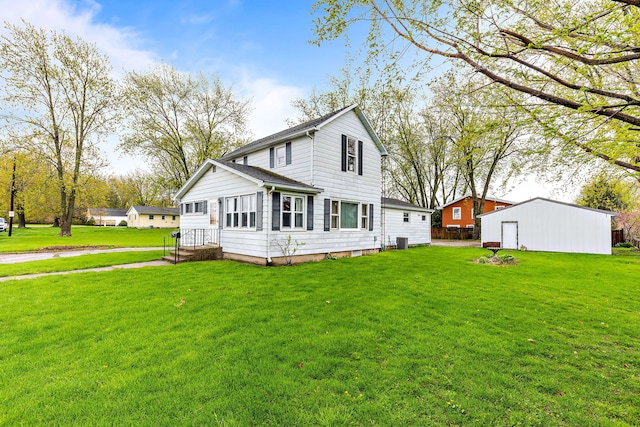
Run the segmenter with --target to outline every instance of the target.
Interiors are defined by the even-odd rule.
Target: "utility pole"
[[[9,223],[9,227],[8,236],[10,237],[12,234],[13,219],[15,214],[14,209],[15,188],[15,183],[16,161],[16,157],[14,153],[13,164],[12,176],[11,185],[10,200]]]

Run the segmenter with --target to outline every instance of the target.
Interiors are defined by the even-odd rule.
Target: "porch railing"
[[[180,233],[178,246],[183,247],[212,246],[217,246],[219,242],[219,230],[216,228],[206,228],[202,229],[181,229]]]

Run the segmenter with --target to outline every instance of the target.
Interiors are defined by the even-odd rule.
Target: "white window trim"
[[[453,207],[452,210],[452,219],[455,220],[461,220],[462,214],[462,208],[460,207]],[[457,216],[456,214],[457,212]]]
[[[257,218],[257,202],[255,194],[244,194],[242,195],[232,196],[224,198],[224,220],[223,229],[244,230],[256,230]],[[246,210],[243,209],[243,200],[248,200],[248,206]],[[243,226],[243,216],[246,212],[246,226]],[[251,214],[254,214],[254,225],[251,227]],[[233,210],[228,210],[230,200],[233,205]]]
[[[362,227],[362,221],[363,217],[362,212],[362,206],[367,205],[367,209],[368,211],[369,207],[368,204],[351,200],[345,199],[331,199],[330,220],[330,231],[362,231],[364,230],[368,231],[369,221],[367,217],[367,225],[366,229]],[[357,219],[357,223],[356,227],[352,228],[348,228],[342,227],[341,222],[342,204],[345,203],[357,205],[357,211],[356,215]],[[338,212],[336,213],[333,212],[333,205],[334,201],[338,206]],[[333,227],[333,217],[337,218],[337,227]],[[368,217],[369,212],[367,211],[367,215]]]
[[[297,194],[292,194],[285,193],[281,194],[280,207],[280,218],[281,230],[294,231],[306,231],[306,205],[307,201],[305,196]],[[290,211],[284,211],[284,201],[286,197],[291,198]],[[289,213],[291,215],[290,222],[291,226],[284,226],[284,217],[285,213]],[[301,211],[295,211],[295,200],[300,198],[302,202]],[[300,226],[296,226],[296,215],[302,214],[302,220]]]

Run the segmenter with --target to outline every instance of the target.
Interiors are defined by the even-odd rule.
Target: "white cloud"
[[[290,105],[294,99],[305,95],[304,89],[299,87],[284,85],[273,79],[265,78],[251,78],[245,74],[242,80],[240,90],[240,94],[246,98],[251,98],[251,105],[253,110],[250,117],[249,127],[256,138],[260,138],[287,128],[286,120],[295,117],[297,111]]]
[[[158,60],[151,52],[138,48],[143,42],[133,29],[119,28],[110,25],[95,22],[95,18],[100,10],[100,5],[93,1],[87,0],[80,6],[76,6],[65,0],[0,0],[3,21],[16,25],[22,25],[21,20],[25,20],[36,27],[51,30],[64,30],[66,34],[73,38],[80,37],[86,41],[95,43],[98,49],[109,56],[115,75],[120,76],[123,70],[129,70],[147,68]],[[0,34],[6,35],[7,31],[3,25],[0,29]]]

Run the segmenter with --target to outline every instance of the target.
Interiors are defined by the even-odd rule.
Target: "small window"
[[[454,207],[452,211],[453,213],[453,219],[456,220],[460,220],[461,218],[461,208],[459,207]]]
[[[165,215],[162,215],[161,218],[162,222],[163,221],[166,219]]]
[[[279,146],[281,147],[277,147],[275,151],[276,155],[276,165],[277,167],[281,167],[286,165],[286,150],[285,146]]]
[[[368,229],[369,227],[368,223],[369,219],[368,210],[368,205],[366,204],[362,204],[361,207],[361,228],[364,229]]]
[[[347,170],[350,172],[356,172],[356,158],[357,142],[355,138],[347,137]]]
[[[154,215],[149,215],[149,220],[154,220]]]
[[[331,203],[331,228],[336,230],[339,226],[339,201],[332,200]]]
[[[244,165],[248,165],[248,156],[244,156],[243,159],[243,163]]]
[[[281,209],[282,221],[281,219],[282,228],[303,228],[304,224],[304,197],[285,195],[282,198],[282,205]]]
[[[174,221],[176,220],[176,216],[174,214],[172,217],[173,222]]]
[[[185,203],[184,208],[184,212],[187,213],[192,213],[193,211],[193,204],[189,203]]]
[[[494,210],[499,210],[504,208],[506,206],[495,206]]]
[[[422,215],[421,218],[422,221],[425,222],[427,218],[427,217],[426,215]]]
[[[410,214],[408,212],[404,212],[403,215],[403,222],[405,223],[409,223],[410,221]]]

